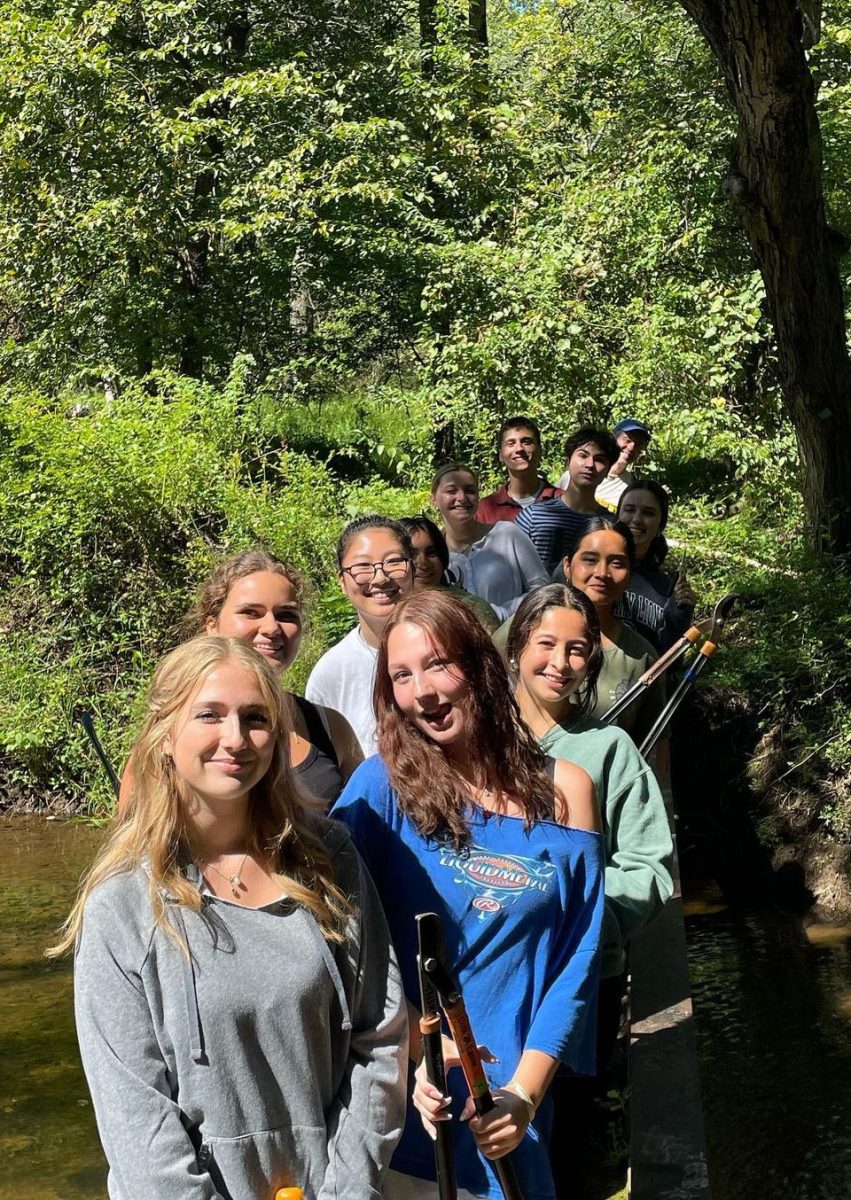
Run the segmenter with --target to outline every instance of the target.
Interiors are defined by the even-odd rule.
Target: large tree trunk
[[[487,15],[487,0],[468,0],[468,21],[473,70],[471,76],[472,94],[479,104],[483,105],[488,102],[489,86],[489,41]],[[475,121],[475,128],[479,137],[486,136],[487,125]]]
[[[814,546],[820,551],[851,552],[851,368],[846,341],[843,298],[838,259],[845,241],[829,229],[824,212],[821,137],[815,106],[815,89],[803,46],[804,22],[794,0],[680,0],[690,16],[696,21],[724,72],[739,120],[735,165],[724,188],[739,208],[743,225],[763,278],[777,340],[786,408],[796,432],[800,455],[803,494]]]
[[[487,18],[487,0],[468,0],[468,19],[470,34],[475,52],[482,58],[487,58],[489,44]]]
[[[424,78],[431,80],[434,75],[434,53],[437,42],[437,21],[436,0],[418,0],[418,15],[422,70]]]

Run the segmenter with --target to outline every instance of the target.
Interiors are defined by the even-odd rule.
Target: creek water
[[[735,910],[697,898],[686,904],[686,927],[712,1200],[759,1200],[763,1197],[788,1197],[797,1200],[837,1200],[851,1196],[851,926],[811,925],[772,910]]]
[[[687,927],[713,1200],[741,1200],[781,1195],[799,1200],[837,1200],[851,1195],[851,928],[811,927],[772,912],[727,910],[720,897],[691,897]],[[3,1064],[0,1134],[0,1200],[104,1200],[106,1170],[76,1046],[73,1021],[70,959],[47,961],[42,955],[71,904],[77,881],[103,838],[102,831],[78,822],[48,822],[41,818],[0,818],[0,1060]]]
[[[72,967],[70,958],[46,961],[42,952],[56,937],[57,927],[69,910],[80,875],[91,860],[103,836],[101,831],[79,822],[47,821],[43,818],[0,819],[0,1060],[3,1064],[0,1133],[0,1200],[104,1200],[106,1170],[96,1131],[94,1116],[78,1056],[72,1009]]]

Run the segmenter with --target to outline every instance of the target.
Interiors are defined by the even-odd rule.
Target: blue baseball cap
[[[613,434],[639,432],[644,434],[649,441],[652,436],[651,431],[644,423],[632,418],[626,418],[618,423],[613,430]]]

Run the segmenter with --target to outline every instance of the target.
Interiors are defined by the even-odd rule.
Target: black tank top
[[[556,759],[547,755],[545,768],[553,787],[552,810],[549,818],[555,822],[555,813],[556,809],[555,800],[555,775]]]
[[[314,704],[297,695],[293,695],[293,699],[303,718],[310,748],[305,759],[293,768],[304,788],[311,794],[325,803],[326,808],[330,808],[342,790],[344,782],[339,766],[339,759],[322,717]]]

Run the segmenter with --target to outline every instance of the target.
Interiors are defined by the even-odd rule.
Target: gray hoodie
[[[381,1195],[381,1177],[399,1137],[405,1109],[406,1017],[398,970],[373,884],[341,825],[321,823],[340,888],[354,899],[345,944],[327,943],[312,915],[286,898],[254,910],[206,895],[200,914],[174,904],[171,915],[189,943],[191,960],[153,922],[145,871],[122,873],[97,886],[87,901],[75,965],[75,1008],[81,1054],[110,1171],[108,1189],[111,1200],[272,1200],[279,1186],[301,1186],[306,1200],[373,1200]],[[200,885],[197,869],[187,876]]]

